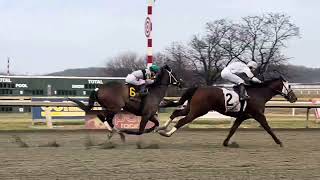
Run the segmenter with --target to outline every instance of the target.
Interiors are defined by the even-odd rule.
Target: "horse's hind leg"
[[[248,118],[249,117],[243,116],[239,117],[234,121],[232,128],[231,126],[231,128],[229,133],[227,137],[224,141],[223,144],[224,146],[228,146],[228,143],[230,139],[241,124],[242,122]]]
[[[258,121],[263,128],[270,134],[275,142],[276,143],[280,145],[281,148],[283,145],[282,143],[273,132],[268,124],[266,120],[266,118],[264,114],[258,113],[260,114],[257,114],[253,115],[253,118]]]
[[[108,139],[110,140],[112,137],[114,133],[114,132],[118,133],[122,142],[125,142],[125,135],[117,129],[114,128],[113,119],[116,113],[107,111],[102,115],[103,114],[99,114],[97,115],[98,117],[104,124],[108,130],[109,131],[111,131],[108,134]]]

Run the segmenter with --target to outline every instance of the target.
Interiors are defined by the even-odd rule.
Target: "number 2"
[[[228,97],[227,102],[227,106],[233,106],[232,102],[230,105],[230,102],[232,98],[232,94],[228,93],[227,92],[226,97]]]

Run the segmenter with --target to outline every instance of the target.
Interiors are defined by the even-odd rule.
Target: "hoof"
[[[228,142],[223,142],[223,146],[227,147],[228,146]]]
[[[112,137],[113,136],[113,132],[108,132],[107,136],[108,138],[109,141]]]
[[[118,134],[119,134],[122,144],[123,143],[127,142],[126,141],[126,139],[124,133],[119,132]]]
[[[158,131],[158,133],[162,136],[166,137],[170,137],[170,135],[168,135],[166,131],[162,130]]]
[[[240,147],[238,143],[234,142],[233,142],[227,147],[234,148],[239,148]]]
[[[285,147],[283,145],[283,143],[279,143],[280,148],[281,147]]]

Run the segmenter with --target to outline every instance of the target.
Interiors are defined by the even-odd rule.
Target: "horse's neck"
[[[272,97],[276,95],[276,94],[270,87],[266,86],[267,87],[250,87],[246,90],[250,93],[248,94],[254,94],[254,96],[262,98],[267,102],[272,99]]]
[[[157,96],[159,99],[163,99],[165,95],[168,88],[169,87],[165,85],[161,85],[159,86],[155,86],[151,88],[150,89],[150,93],[153,94],[157,94]]]

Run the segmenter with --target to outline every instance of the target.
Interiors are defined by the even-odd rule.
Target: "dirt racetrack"
[[[116,134],[112,139],[113,144],[104,143],[105,135],[101,132],[69,131],[37,132],[0,132],[0,179],[111,179],[205,179],[239,179],[243,180],[254,179],[320,179],[320,134],[319,130],[305,131],[275,131],[284,144],[284,149],[274,143],[270,136],[265,131],[238,131],[231,141],[235,141],[241,146],[237,148],[226,148],[221,145],[228,132],[224,130],[217,131],[179,131],[170,138],[161,137],[157,134],[145,135],[141,137],[127,136],[127,142],[123,144]]]

